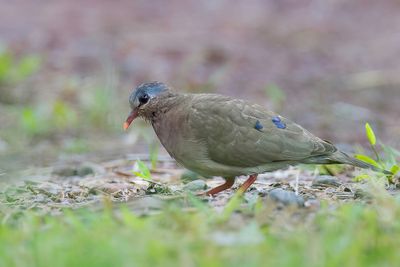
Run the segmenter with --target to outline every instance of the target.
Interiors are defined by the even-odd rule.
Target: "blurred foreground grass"
[[[398,249],[400,245],[400,198],[389,195],[379,183],[373,183],[371,192],[374,197],[369,204],[359,202],[347,203],[334,208],[326,203],[315,213],[300,209],[286,208],[280,211],[270,205],[258,202],[251,204],[229,203],[223,212],[219,212],[193,197],[187,198],[192,208],[184,211],[172,201],[160,214],[144,217],[137,216],[130,210],[128,205],[112,209],[109,202],[105,202],[103,211],[77,210],[67,210],[60,216],[41,216],[31,213],[23,214],[17,221],[3,216],[0,228],[0,266],[192,266],[396,266],[400,260]]]

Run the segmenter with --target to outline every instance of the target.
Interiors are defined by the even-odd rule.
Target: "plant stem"
[[[384,168],[384,166],[379,156],[379,155],[376,150],[374,145],[371,144],[371,147],[376,157],[376,160],[381,167]]]

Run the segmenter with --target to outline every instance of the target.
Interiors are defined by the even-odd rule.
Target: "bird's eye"
[[[149,100],[149,96],[148,94],[144,94],[139,97],[139,102],[141,105],[146,104]]]

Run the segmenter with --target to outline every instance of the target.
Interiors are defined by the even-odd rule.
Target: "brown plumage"
[[[371,165],[350,157],[337,149],[334,145],[315,136],[297,124],[273,112],[267,110],[260,106],[246,101],[215,94],[185,94],[173,93],[164,83],[154,82],[140,85],[132,93],[130,97],[130,103],[132,111],[124,126],[126,129],[137,116],[142,117],[151,123],[161,143],[172,157],[179,163],[188,169],[205,176],[220,176],[226,179],[227,183],[206,193],[212,195],[232,186],[235,177],[242,175],[252,175],[240,190],[244,192],[255,180],[258,174],[283,168],[300,163],[311,164],[325,164],[340,163],[353,165],[358,167],[376,169]]]

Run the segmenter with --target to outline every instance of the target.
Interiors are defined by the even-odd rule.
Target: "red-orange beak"
[[[138,115],[138,111],[136,110],[132,110],[129,115],[124,124],[123,125],[124,130],[127,130],[132,122]]]

